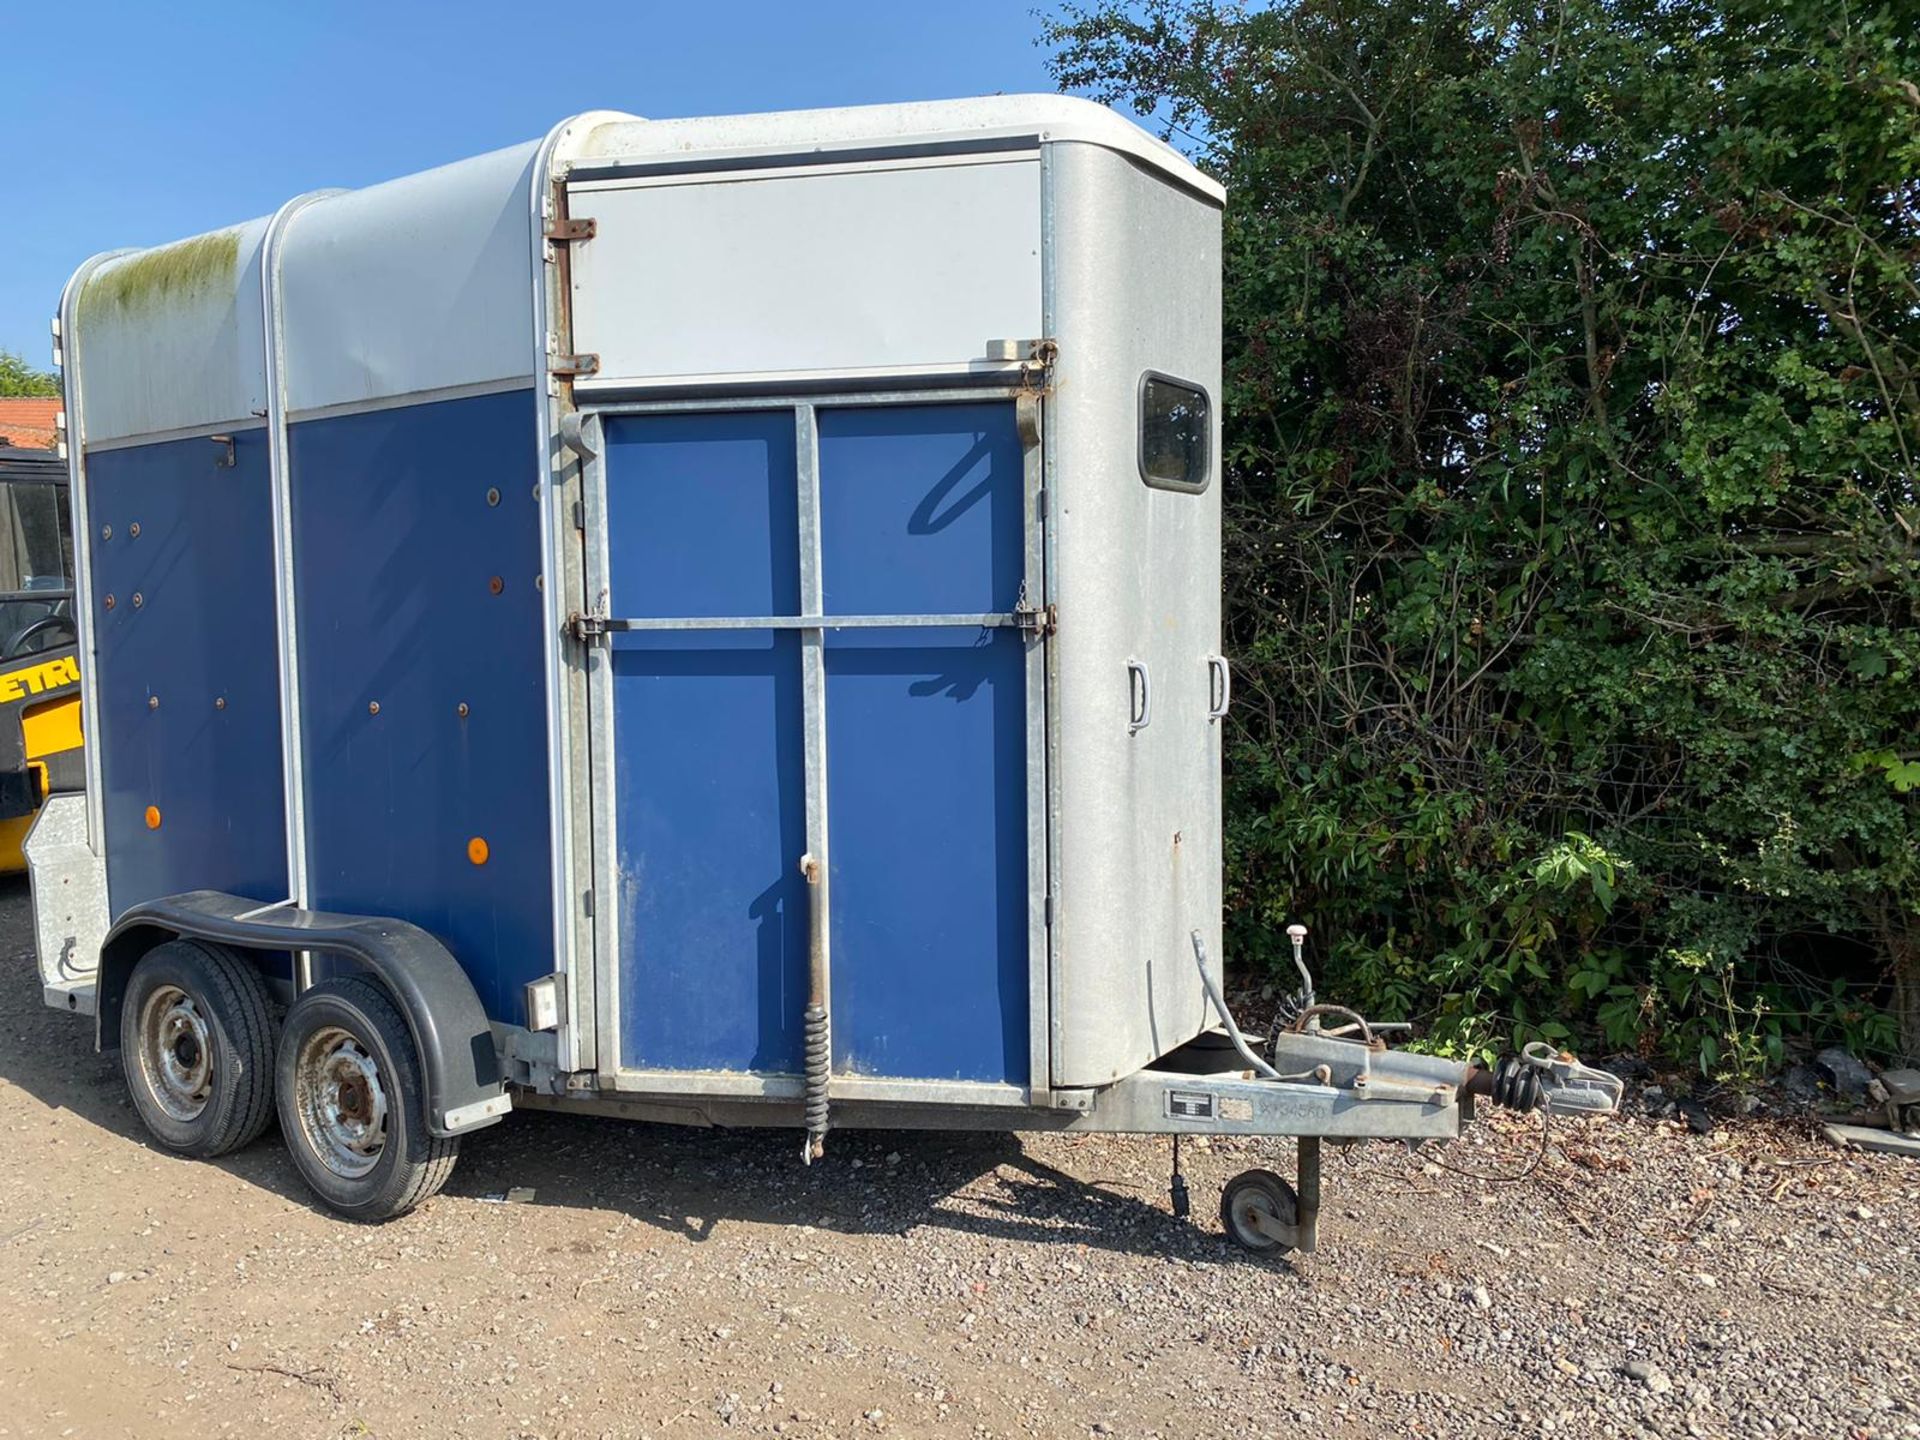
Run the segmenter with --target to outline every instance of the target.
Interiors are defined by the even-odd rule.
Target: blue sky
[[[313,188],[362,185],[538,136],[563,115],[599,106],[664,117],[1052,89],[1036,37],[1049,0],[724,0],[553,5],[536,0],[388,0],[380,5],[359,0],[22,0],[1,25],[0,127],[8,210],[0,219],[0,345],[43,367],[49,360],[48,322],[66,277],[90,252],[157,243],[271,212],[285,198]]]

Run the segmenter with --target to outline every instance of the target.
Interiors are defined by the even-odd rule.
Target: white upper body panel
[[[291,218],[280,261],[287,406],[290,416],[427,392],[521,380],[532,383],[536,359],[531,316],[533,276],[529,196],[537,144],[529,143],[317,201]]]
[[[963,370],[984,359],[993,340],[1040,337],[1042,326],[1042,181],[1038,151],[872,163],[857,167],[815,166],[598,181],[570,187],[572,214],[594,219],[596,238],[575,248],[572,276],[575,349],[596,356],[598,369],[586,389],[709,383],[744,377],[859,376]]]
[[[219,231],[103,260],[86,280],[71,318],[76,333],[65,336],[70,364],[83,366],[87,440],[102,443],[175,431],[253,423],[266,406],[261,253],[268,220],[259,219]]]
[[[608,356],[607,375],[738,373],[751,323],[765,326],[760,371],[877,370],[980,359],[988,340],[1039,338],[1042,256],[1038,146],[1063,142],[1098,146],[1215,205],[1223,191],[1171,148],[1104,107],[1070,97],[1035,95],[651,121],[607,111],[580,116],[555,130],[550,176],[533,174],[542,147],[533,142],[306,204],[289,218],[279,254],[286,409],[292,416],[477,386],[532,382],[546,362],[534,325],[534,213],[551,178],[704,169],[706,183],[611,184],[599,199],[614,227],[629,219],[652,232],[642,258],[698,276],[718,271],[702,254],[736,247],[735,283],[694,294],[625,277],[624,292],[581,321]],[[268,387],[261,258],[268,217],[185,241],[98,263],[78,294],[69,346],[84,370],[82,431],[88,444],[248,423],[265,415]],[[821,185],[806,196],[753,162],[804,162]],[[786,223],[776,196],[791,197],[806,225],[768,233],[767,222]],[[792,277],[810,274],[817,288],[768,306]],[[886,187],[869,178],[892,167],[906,171]],[[844,163],[838,182],[820,166]]]

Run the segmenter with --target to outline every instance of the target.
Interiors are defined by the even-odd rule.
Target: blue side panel
[[[919,629],[828,631],[827,720],[832,912],[833,1031],[836,1069],[870,1075],[1026,1083],[1029,1072],[1024,640],[1016,631]],[[823,583],[828,614],[1009,611],[1018,603],[1023,559],[1023,467],[1013,405],[994,403],[824,410],[819,416]]]
[[[796,865],[806,846],[799,647],[795,632],[621,632],[612,637],[622,1063],[630,1067],[794,1072],[799,1069],[807,974],[808,898]],[[613,418],[605,427],[611,613],[628,617],[796,614],[799,595],[794,421],[789,411]]]
[[[312,899],[316,907],[401,918],[440,936],[472,979],[490,1018],[523,1024],[523,984],[554,969],[543,664],[534,400],[530,390],[295,423],[289,433]],[[476,838],[486,845],[485,863],[473,863],[468,848]]]
[[[115,916],[139,901],[200,888],[218,889],[271,902],[287,896],[270,495],[265,432],[259,428],[234,435],[235,465],[224,468],[225,446],[201,437],[88,454],[87,464],[94,629],[99,687],[97,713],[88,716],[88,743],[100,749],[109,905]],[[149,806],[158,812],[158,829],[147,824]]]

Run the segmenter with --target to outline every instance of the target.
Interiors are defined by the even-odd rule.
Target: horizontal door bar
[[[971,628],[1020,627],[1033,621],[1019,612],[992,612],[988,613],[813,616],[613,618],[586,616],[593,631],[616,632],[714,630],[765,630],[936,627]]]

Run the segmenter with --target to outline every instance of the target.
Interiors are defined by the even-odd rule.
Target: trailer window
[[[1209,477],[1210,407],[1204,390],[1150,371],[1143,376],[1140,387],[1140,422],[1139,465],[1143,480],[1150,486],[1196,492],[1204,489]]]

